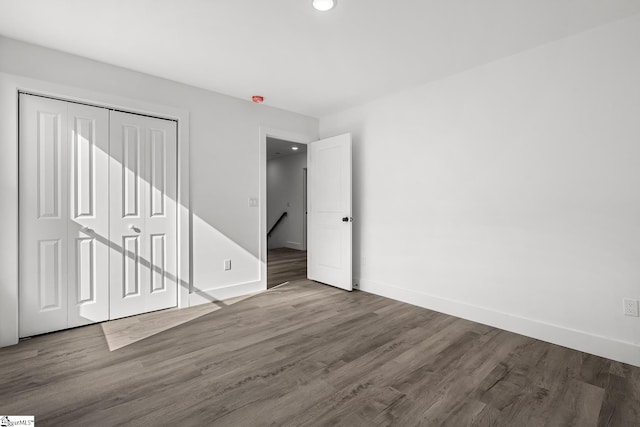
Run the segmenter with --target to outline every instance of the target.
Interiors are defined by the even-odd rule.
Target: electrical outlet
[[[623,298],[623,314],[627,316],[638,317],[639,317],[639,302],[638,300],[630,299],[625,298],[624,300]]]
[[[231,270],[231,261],[229,258],[228,260],[224,260],[224,270],[226,271]]]

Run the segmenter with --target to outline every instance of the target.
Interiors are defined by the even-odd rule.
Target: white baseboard
[[[569,328],[546,322],[497,311],[458,301],[418,292],[386,284],[379,283],[365,279],[356,280],[360,290],[461,318],[480,323],[573,349],[640,367],[640,346],[631,342],[617,340],[583,331]]]
[[[215,301],[221,301],[226,299],[233,298],[265,290],[266,288],[264,281],[256,281],[254,282],[248,282],[214,289],[204,290],[199,290],[194,292],[189,295],[189,306],[193,306],[208,303]]]
[[[285,242],[284,246],[291,249],[300,250],[304,250],[303,246],[301,243],[288,241],[286,242]]]

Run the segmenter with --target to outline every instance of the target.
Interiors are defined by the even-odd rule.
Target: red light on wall
[[[264,97],[262,96],[255,95],[253,96],[252,97],[252,101],[259,104],[264,102]]]

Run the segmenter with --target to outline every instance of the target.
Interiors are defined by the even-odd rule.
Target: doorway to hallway
[[[267,243],[267,290],[282,283],[307,277],[307,254],[306,250],[307,240],[307,198],[306,191],[307,145],[273,138],[267,138],[266,145],[267,158],[266,169],[266,179]]]

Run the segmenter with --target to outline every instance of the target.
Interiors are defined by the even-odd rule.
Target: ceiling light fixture
[[[336,6],[336,1],[338,0],[312,0],[312,4],[315,9],[323,12],[328,11],[332,9]]]
[[[295,146],[291,147],[292,150],[298,150],[299,148]]]

